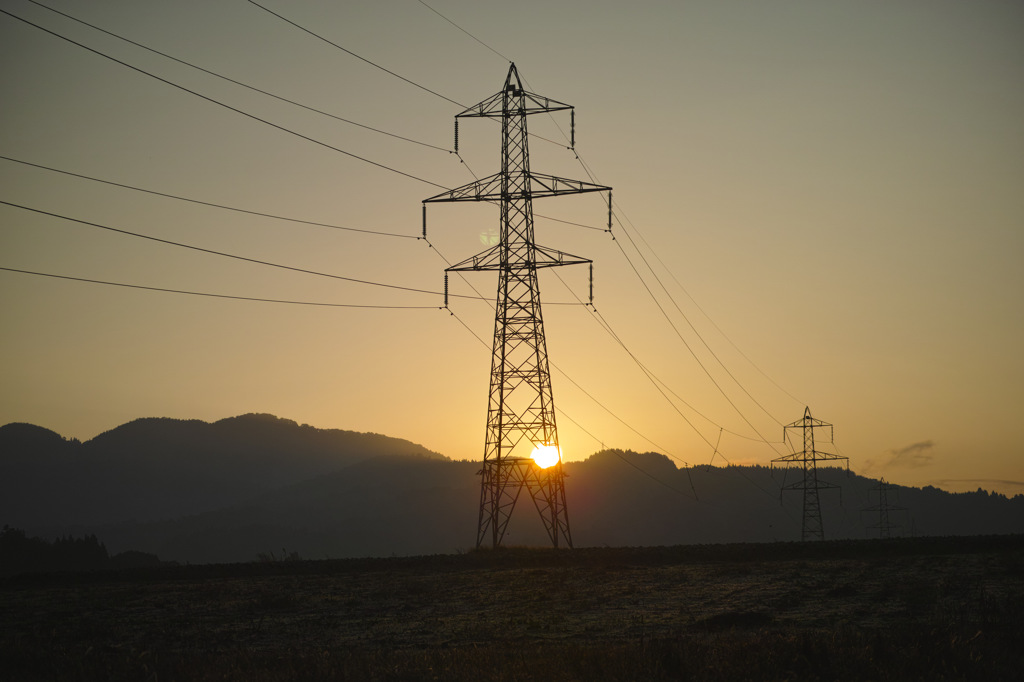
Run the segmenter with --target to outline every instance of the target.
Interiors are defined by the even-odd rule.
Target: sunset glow
[[[806,409],[835,426],[836,447],[856,473],[914,487],[1024,494],[1022,394],[1024,187],[1024,3],[986,0],[915,3],[727,3],[703,0],[643,4],[523,1],[511,14],[503,4],[454,0],[269,3],[280,17],[251,3],[53,2],[83,24],[31,3],[6,3],[0,31],[1,90],[0,218],[0,424],[32,424],[83,442],[138,418],[216,421],[252,412],[319,427],[399,437],[457,461],[483,457],[499,272],[453,270],[445,293],[445,270],[501,243],[501,209],[468,193],[457,205],[422,200],[502,171],[501,126],[459,112],[500,90],[514,60],[526,91],[566,103],[573,110],[529,117],[530,173],[609,185],[615,193],[562,191],[534,207],[535,244],[592,261],[594,265],[537,269],[558,432],[535,432],[514,456],[529,457],[535,441],[565,444],[567,465],[609,448],[667,454],[674,463],[768,463],[787,451],[772,441]],[[184,61],[117,50],[89,24]]]
[[[560,457],[558,447],[554,445],[550,445],[538,444],[531,454],[531,457],[540,468],[545,469],[555,465],[559,462]]]

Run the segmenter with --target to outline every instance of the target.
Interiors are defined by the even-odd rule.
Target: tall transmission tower
[[[892,537],[892,529],[900,526],[892,524],[890,517],[890,512],[897,511],[905,511],[906,507],[896,506],[889,503],[888,492],[893,486],[886,483],[884,479],[880,479],[877,486],[870,489],[878,494],[878,504],[862,508],[862,512],[878,512],[878,523],[873,525],[869,525],[867,529],[878,529],[880,539],[888,539]]]
[[[501,172],[424,200],[424,222],[427,203],[469,201],[496,203],[500,209],[500,239],[493,247],[446,269],[446,283],[449,272],[498,271],[498,277],[490,383],[481,486],[477,548],[489,541],[494,548],[500,546],[517,502],[525,489],[540,515],[553,546],[572,545],[541,306],[537,271],[542,268],[589,263],[593,261],[538,245],[534,238],[533,198],[606,191],[612,188],[533,172],[529,163],[527,116],[569,110],[573,116],[571,147],[575,147],[574,112],[571,106],[524,90],[513,62],[500,92],[455,115],[455,147],[458,152],[458,123],[460,118],[492,118],[501,120]]]
[[[802,429],[803,443],[802,451],[774,459],[772,463],[782,463],[788,465],[800,464],[802,471],[801,479],[788,485],[783,485],[782,490],[803,490],[803,514],[801,540],[823,540],[824,536],[819,493],[820,489],[838,488],[839,486],[819,480],[817,464],[819,461],[846,460],[848,470],[848,457],[817,451],[815,444],[815,429],[828,429],[829,435],[826,442],[833,442],[833,425],[811,417],[810,408],[805,406],[804,417],[784,427],[784,441],[788,436],[790,430]]]

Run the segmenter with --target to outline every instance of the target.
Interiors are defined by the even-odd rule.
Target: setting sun
[[[531,454],[531,457],[540,468],[548,468],[558,463],[560,457],[558,447],[554,445],[550,445],[538,444]]]

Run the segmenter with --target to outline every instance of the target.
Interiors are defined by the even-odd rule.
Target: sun
[[[555,465],[560,461],[559,448],[555,445],[538,444],[531,453],[531,457],[539,468],[545,469]]]

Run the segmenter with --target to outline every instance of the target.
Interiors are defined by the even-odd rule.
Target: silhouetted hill
[[[154,553],[157,546],[164,556],[195,563],[249,561],[262,554],[280,557],[296,552],[303,558],[330,558],[450,553],[474,547],[479,499],[479,463],[442,461],[410,456],[381,456],[353,464],[339,472],[327,474],[271,492],[236,506],[174,521],[104,528],[101,535],[111,547],[128,547]],[[543,534],[531,539],[539,543]]]
[[[269,415],[250,414],[209,423],[196,420],[140,419],[108,431],[85,443],[64,439],[52,431],[26,424],[9,424],[0,428],[0,522],[35,532],[57,534],[78,528],[133,521],[141,522],[190,515],[238,503],[266,491],[340,469],[358,461],[384,453],[439,459],[444,457],[411,442],[375,434],[319,429]]]
[[[35,425],[24,423],[11,423],[0,427],[0,447],[11,456],[22,454],[46,452],[51,453],[65,452],[75,441],[68,441],[54,431]]]
[[[196,420],[139,419],[82,443],[30,424],[0,426],[0,523],[43,537],[95,534],[115,552],[134,550],[153,553],[166,560],[201,562],[250,561],[259,555],[316,558],[452,553],[475,546],[479,498],[479,462],[454,462],[410,442],[374,434],[318,429],[268,415],[252,414],[209,423]],[[779,493],[784,483],[799,473],[754,466],[680,468],[661,454],[605,450],[584,461],[565,464],[570,525],[576,546],[620,546],[799,541],[803,499],[798,492]],[[908,509],[890,513],[893,535],[967,535],[1024,533],[1024,495],[1011,498],[984,492],[953,494],[933,488],[892,487],[888,503]],[[860,510],[879,504],[872,489],[878,482],[836,469],[821,469],[819,478],[840,488],[820,492],[826,539],[877,538],[878,515]],[[507,546],[544,546],[549,543],[530,497],[523,495],[504,539]]]
[[[96,531],[112,548],[144,550],[168,559],[197,563],[253,560],[261,554],[279,557],[296,553],[304,559],[455,553],[474,547],[479,499],[479,463],[433,460],[404,456],[380,456],[249,499],[243,504],[175,521],[105,528]],[[778,494],[786,472],[760,467],[702,467],[678,470],[672,461],[659,454],[604,450],[585,461],[566,463],[569,515],[575,546],[624,546],[787,541],[799,541],[803,501],[798,493]],[[892,488],[889,502],[910,508],[909,514],[892,513],[893,535],[910,535],[911,516],[918,535],[958,535],[1024,533],[1024,495],[1012,498],[984,493],[953,494],[932,488]],[[824,469],[820,477],[842,488],[820,494],[827,539],[872,538],[879,532],[868,528],[878,517],[859,511],[878,502],[870,498],[876,481],[835,469]],[[528,495],[521,497],[504,542],[510,546],[546,546],[548,542]]]

